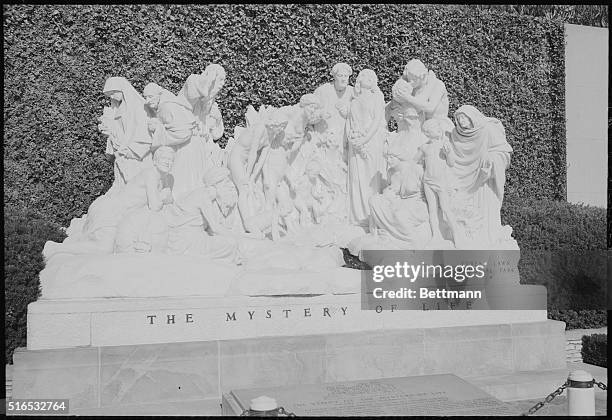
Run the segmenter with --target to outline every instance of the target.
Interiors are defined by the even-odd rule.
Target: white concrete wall
[[[608,69],[608,29],[577,25],[565,24],[566,44],[565,62],[566,72],[566,108],[567,130],[567,201],[574,203],[583,203],[607,208],[608,137],[607,133],[608,87],[609,80]]]

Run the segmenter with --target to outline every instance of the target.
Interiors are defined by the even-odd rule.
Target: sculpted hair
[[[163,90],[163,88],[157,84],[152,82],[147,84],[143,90],[143,96],[150,96],[148,95],[156,96],[160,96]]]
[[[333,66],[330,73],[332,77],[334,77],[338,74],[341,73],[345,73],[349,75],[349,76],[353,74],[353,71],[351,67],[346,63],[340,62],[342,63],[338,63]]]
[[[403,76],[408,79],[408,75],[413,75],[417,77],[421,77],[425,74],[427,74],[427,69],[423,62],[417,59],[412,59],[405,65],[404,69]]]
[[[303,95],[300,99],[299,103],[299,107],[303,108],[309,105],[316,105],[320,109],[321,105],[319,98],[315,95],[311,93]]]
[[[380,88],[378,86],[378,78],[374,70],[370,69],[364,69],[359,72],[356,80],[354,89],[356,94],[358,95],[362,92],[361,83],[364,78],[372,78],[373,82],[373,85],[371,89],[372,92],[380,92]]]

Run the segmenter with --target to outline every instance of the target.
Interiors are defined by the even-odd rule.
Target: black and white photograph
[[[607,416],[607,338],[612,230],[610,213],[609,8],[603,4],[85,4],[3,4],[4,100],[3,122],[5,415],[130,416],[380,417],[385,416]]]

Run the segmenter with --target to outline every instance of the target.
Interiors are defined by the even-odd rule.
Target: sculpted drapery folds
[[[176,199],[200,186],[205,169],[206,154],[203,141],[199,141],[194,136],[197,131],[197,122],[193,114],[191,104],[183,97],[178,97],[167,90],[154,83],[148,83],[143,92],[147,105],[155,112],[156,118],[149,121],[149,129],[152,134],[152,148],[163,146],[171,146],[176,152],[175,163],[173,172],[174,180],[173,194]]]
[[[106,82],[103,89],[104,95],[110,98],[110,107],[105,107],[103,114],[99,119],[100,122],[98,126],[101,132],[107,136],[107,143],[105,152],[114,156],[114,180],[111,188],[108,193],[112,194],[118,192],[126,183],[143,169],[151,167],[152,163],[150,150],[152,141],[147,129],[148,114],[145,108],[145,100],[130,83],[125,77],[109,77]]]
[[[474,240],[478,240],[493,244],[509,239],[510,233],[501,226],[500,211],[503,199],[505,182],[505,172],[510,162],[512,148],[507,141],[504,127],[499,120],[484,116],[476,107],[469,105],[463,105],[455,113],[455,118],[457,125],[451,136],[451,143],[455,156],[455,164],[452,169],[457,179],[458,194],[455,205],[461,213],[466,214],[466,209],[472,209],[473,213],[464,217],[469,220],[464,221],[468,226],[477,224],[481,227],[471,229],[471,235]]]
[[[384,113],[384,97],[377,85],[378,79],[373,70],[365,69],[360,72],[355,83],[355,95],[350,105],[346,128],[349,145],[348,162],[349,219],[351,223],[367,227],[369,219],[369,206],[368,201],[371,196],[381,192],[383,184],[383,174],[386,169],[383,153],[386,131]]]
[[[234,234],[224,227],[220,218],[228,213],[231,207],[235,206],[237,197],[235,188],[229,178],[229,171],[222,167],[211,168],[207,170],[202,180],[201,186],[188,193],[182,200],[164,208],[164,215],[169,226],[168,247],[168,253],[176,255],[190,255],[222,260],[232,263],[239,263],[238,243]]]
[[[411,157],[415,155],[419,147],[426,142],[426,138],[422,132],[421,127],[424,121],[424,115],[418,111],[418,109],[404,98],[412,89],[412,85],[401,77],[394,84],[392,88],[392,101],[393,105],[387,107],[386,111],[388,111],[386,116],[387,120],[393,118],[397,123],[397,131],[389,134],[388,139],[388,143],[399,142],[406,151]]]
[[[140,212],[159,212],[164,205],[171,202],[172,177],[170,173],[176,153],[170,147],[160,147],[155,152],[152,167],[144,169],[129,181],[124,188],[112,195],[106,194],[99,197],[90,205],[82,228],[77,232],[73,232],[63,243],[47,242],[43,251],[46,259],[58,253],[77,254],[106,254],[116,252],[124,252],[139,251],[137,242],[145,242],[146,249],[139,249],[144,252],[150,252],[152,235],[148,225],[135,226],[129,223],[130,215]]]
[[[319,98],[323,111],[330,116],[319,124],[324,125],[321,130],[326,138],[326,151],[331,156],[326,156],[326,160],[332,162],[341,161],[346,161],[346,146],[345,126],[348,115],[349,105],[354,93],[353,88],[349,83],[349,78],[353,73],[351,67],[345,63],[338,63],[331,69],[331,74],[333,78],[333,82],[324,84],[318,87],[313,93]]]
[[[286,114],[275,108],[262,106],[258,112],[250,105],[246,114],[247,128],[236,127],[235,131],[235,139],[230,150],[228,164],[232,180],[238,191],[238,207],[244,227],[247,232],[259,232],[260,230],[255,221],[254,217],[256,213],[262,206],[258,205],[255,193],[255,182],[258,177],[267,158],[269,148],[272,142],[278,142],[277,137],[282,136],[289,121]]]
[[[185,99],[191,106],[192,110],[197,122],[197,134],[205,144],[205,152],[207,160],[207,166],[220,166],[223,159],[224,152],[214,140],[221,138],[224,131],[224,126],[221,112],[216,101],[216,97],[224,85],[226,80],[226,74],[224,68],[217,64],[209,64],[201,74],[193,74],[188,77],[178,96]]]

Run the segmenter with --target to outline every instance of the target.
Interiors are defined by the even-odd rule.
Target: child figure
[[[388,165],[387,176],[388,185],[384,189],[382,193],[384,197],[387,197],[391,199],[400,198],[400,191],[403,177],[402,170],[409,162],[406,162],[410,159],[408,151],[402,146],[404,146],[402,142],[396,138],[388,146],[385,151],[385,156]]]
[[[432,241],[443,241],[439,225],[438,214],[438,203],[444,219],[449,225],[455,245],[461,240],[458,224],[450,208],[449,188],[447,176],[447,167],[454,166],[455,156],[450,145],[446,139],[442,126],[437,119],[429,119],[423,123],[422,130],[427,138],[427,142],[420,146],[415,157],[416,162],[424,162],[424,172],[423,181],[425,194],[428,206],[430,223],[433,237]]]

